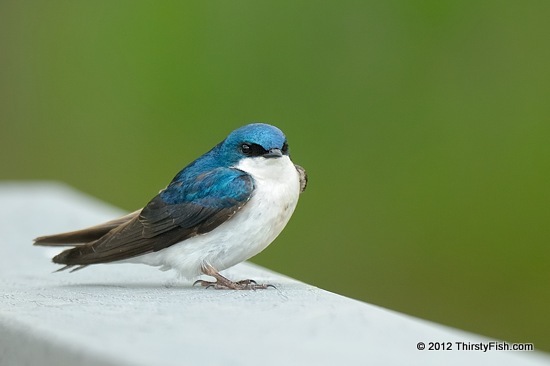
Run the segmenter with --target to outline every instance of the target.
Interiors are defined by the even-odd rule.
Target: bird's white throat
[[[278,181],[292,179],[292,175],[294,175],[296,170],[294,165],[288,156],[284,156],[277,158],[254,157],[241,159],[239,163],[234,167],[250,174],[254,179],[263,180],[271,180],[275,182]]]

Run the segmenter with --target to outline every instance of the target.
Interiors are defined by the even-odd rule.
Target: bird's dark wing
[[[304,192],[307,186],[308,181],[308,177],[306,172],[304,168],[299,165],[295,164],[294,164],[297,171],[298,171],[300,184],[300,193]]]
[[[253,179],[243,171],[229,168],[219,168],[199,175],[194,179],[182,181],[174,181],[164,190],[149,202],[138,215],[114,228],[95,241],[65,251],[52,259],[56,263],[65,264],[69,266],[84,265],[117,261],[160,250],[199,234],[209,232],[230,218],[245,205],[251,197],[254,187]]]
[[[113,229],[125,223],[130,221],[138,216],[141,210],[138,210],[122,217],[94,226],[85,229],[74,231],[58,234],[39,237],[33,240],[35,245],[52,246],[69,246],[82,245],[98,239],[106,234]]]

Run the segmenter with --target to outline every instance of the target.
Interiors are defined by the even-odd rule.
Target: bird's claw
[[[229,280],[225,281],[219,281],[214,282],[202,280],[198,280],[193,283],[193,286],[199,284],[207,289],[212,288],[220,290],[253,290],[266,289],[271,287],[276,289],[275,285],[267,284],[259,284],[255,281],[250,279],[234,282]]]
[[[214,277],[216,280],[216,282],[212,282],[203,280],[198,280],[194,282],[193,286],[199,284],[204,287],[208,288],[212,287],[216,289],[235,290],[253,290],[266,289],[270,287],[276,288],[275,286],[268,284],[258,284],[255,280],[247,279],[235,282],[232,281],[220,274],[212,265],[207,262],[203,262],[201,266],[201,272],[206,275]]]

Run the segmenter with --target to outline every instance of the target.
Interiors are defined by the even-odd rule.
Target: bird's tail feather
[[[34,245],[47,246],[79,246],[84,245],[92,241],[99,239],[113,229],[129,221],[139,215],[141,210],[138,210],[120,218],[115,219],[99,225],[80,230],[45,236],[42,236],[34,239]]]

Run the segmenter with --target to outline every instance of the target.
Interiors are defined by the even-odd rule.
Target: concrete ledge
[[[72,273],[50,273],[57,268],[49,260],[53,250],[31,246],[32,239],[39,235],[78,228],[116,217],[120,211],[62,185],[51,183],[2,183],[0,191],[0,365],[319,365],[405,364],[410,365],[549,365],[550,356],[539,352],[489,351],[458,351],[454,342],[487,343],[489,339],[435,324],[337,295],[250,264],[241,264],[225,272],[233,278],[252,278],[277,285],[277,290],[255,291],[219,291],[196,288],[176,279],[173,273],[137,265],[100,265]],[[453,351],[417,351],[417,342],[452,342]]]

